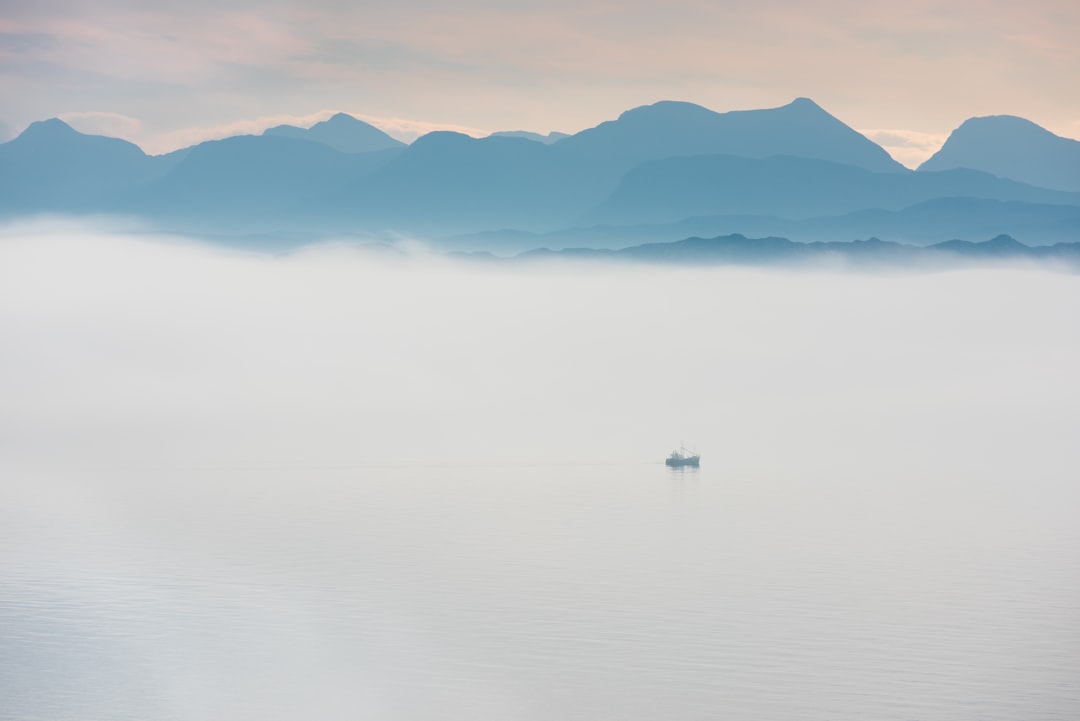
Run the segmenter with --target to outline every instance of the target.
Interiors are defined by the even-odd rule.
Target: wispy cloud
[[[356,117],[377,127],[393,137],[404,142],[410,143],[417,138],[427,133],[441,130],[458,132],[475,137],[483,137],[490,134],[492,130],[448,123],[431,122],[394,117],[384,117],[374,116],[357,113],[350,113]]]
[[[146,151],[155,154],[168,152],[210,140],[215,140],[240,135],[257,135],[269,128],[284,124],[307,127],[330,117],[336,112],[332,110],[324,110],[304,115],[283,114],[263,116],[238,120],[218,125],[186,128],[168,133],[155,142],[149,142],[143,147]]]
[[[859,131],[864,135],[884,148],[896,160],[907,167],[914,169],[940,149],[947,138],[947,134],[931,133],[899,129],[871,129]]]
[[[6,6],[0,14],[0,75],[12,104],[5,117],[16,124],[91,107],[142,119],[144,143],[162,149],[169,134],[200,137],[197,128],[213,128],[306,108],[344,107],[378,119],[407,139],[431,127],[574,131],[607,119],[632,106],[667,98],[691,100],[719,110],[774,106],[804,94],[814,98],[847,123],[870,128],[912,127],[928,133],[945,132],[972,115],[1013,112],[1060,130],[1077,116],[1074,88],[1080,83],[1080,48],[1072,36],[1080,21],[1080,6],[1055,0],[1033,0],[1025,5],[989,0],[976,8],[959,0],[917,0],[901,5],[883,0],[824,0],[811,6],[786,0],[716,2],[677,0],[663,6],[641,0],[528,0],[512,5],[463,0],[451,7],[433,0],[388,3],[317,0],[303,6],[236,0],[142,3],[131,0],[102,0],[91,7],[68,0],[45,0]]]
[[[59,118],[77,130],[86,134],[103,135],[128,139],[141,135],[142,125],[140,119],[119,113],[104,111],[78,111],[60,114]]]

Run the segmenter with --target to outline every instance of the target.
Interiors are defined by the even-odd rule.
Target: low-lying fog
[[[1080,410],[1080,280],[1074,275],[1025,268],[896,275],[454,261],[415,251],[407,258],[330,245],[275,257],[54,225],[8,227],[0,241],[0,696],[17,718],[298,719],[713,719],[1063,719],[1079,711],[1078,654]],[[682,441],[702,452],[701,472],[673,474],[661,462]]]
[[[40,228],[8,231],[0,246],[0,398],[0,426],[7,457],[128,465],[228,463],[341,465],[357,463],[655,461],[681,440],[698,445],[713,465],[747,469],[795,465],[808,471],[889,460],[888,468],[955,462],[969,470],[1009,463],[1057,468],[1075,457],[1069,440],[1079,418],[1080,284],[1074,275],[1035,271],[979,271],[896,276],[645,267],[476,265],[430,257],[383,259],[345,247],[320,247],[279,258],[160,241]]]

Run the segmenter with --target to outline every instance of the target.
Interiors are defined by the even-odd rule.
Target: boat
[[[668,457],[665,462],[668,467],[699,467],[700,459],[700,455],[685,448],[685,446],[681,446],[678,450],[673,451]]]

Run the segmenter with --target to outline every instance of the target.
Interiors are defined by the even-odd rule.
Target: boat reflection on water
[[[700,454],[689,450],[682,444],[679,449],[672,452],[668,457],[665,462],[668,467],[677,468],[683,468],[687,467],[698,468],[700,464]]]

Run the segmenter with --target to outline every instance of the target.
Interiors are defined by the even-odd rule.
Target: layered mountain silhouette
[[[309,128],[304,128],[288,125],[281,125],[264,130],[263,135],[313,141],[346,153],[362,153],[403,148],[405,144],[395,139],[376,127],[344,113],[337,113],[327,120],[319,122]]]
[[[561,150],[575,153],[594,162],[616,161],[626,170],[642,162],[672,157],[723,154],[753,158],[783,155],[825,160],[880,172],[905,172],[905,168],[890,157],[882,148],[832,116],[811,100],[800,98],[779,108],[718,113],[692,103],[667,101],[626,111],[617,120],[606,122],[561,141],[558,145]]]
[[[690,216],[729,213],[745,213],[800,218],[823,214],[842,214],[865,208],[896,210],[933,198],[958,197],[1050,203],[1080,204],[1080,194],[1044,189],[966,169],[913,173],[876,173],[852,166],[814,159],[777,156],[761,159],[744,158],[723,155],[677,157],[643,163],[626,174],[611,197],[589,216],[597,222],[669,222]]]
[[[526,139],[546,144],[550,144],[571,136],[569,134],[557,132],[551,132],[546,135],[534,132],[518,130],[516,131],[499,131],[491,134],[492,137],[513,137]]]
[[[1080,192],[1080,141],[1060,137],[1030,121],[1016,116],[1001,115],[969,119],[953,132],[941,149],[919,167],[919,171],[933,171],[957,168],[967,168],[985,171],[994,175],[1048,188]]]
[[[1034,238],[1045,244],[1077,241],[1080,237],[1080,205],[1052,205],[970,198],[936,198],[898,210],[864,209],[840,215],[790,219],[775,216],[738,214],[693,216],[669,223],[607,224],[576,226],[543,233],[506,229],[459,235],[449,239],[447,244],[461,249],[514,252],[543,247],[554,249],[581,247],[613,249],[635,244],[669,241],[673,238],[704,237],[738,234],[753,237],[777,236],[798,239],[803,242],[825,242],[882,236],[901,243],[924,246],[958,238],[986,238],[1002,230],[1013,237]]]
[[[709,238],[693,237],[673,242],[643,244],[615,250],[583,248],[569,248],[561,250],[537,249],[516,256],[520,261],[557,258],[607,260],[697,265],[708,264],[722,265],[816,267],[834,268],[839,263],[867,268],[949,268],[993,265],[1005,261],[1048,262],[1075,269],[1080,268],[1080,242],[1030,247],[1004,234],[983,242],[953,240],[921,247],[880,240],[876,238],[846,242],[821,242],[801,243],[780,237],[748,238],[740,234]]]
[[[34,123],[14,140],[0,144],[0,214],[7,217],[44,213],[115,214],[137,217],[151,227],[217,237],[313,239],[330,234],[382,235],[419,234],[453,248],[485,248],[504,253],[538,245],[612,247],[698,235],[742,234],[789,237],[797,241],[830,241],[872,236],[923,245],[953,238],[979,239],[1007,232],[1037,245],[1072,240],[1080,224],[1080,193],[1068,185],[1069,162],[1051,178],[1046,153],[1067,157],[1077,143],[1023,126],[1029,164],[995,165],[1006,154],[979,150],[981,118],[964,123],[938,155],[914,173],[892,160],[884,150],[806,98],[778,108],[720,113],[689,103],[667,101],[627,111],[615,119],[568,137],[544,136],[515,131],[477,138],[450,132],[430,132],[407,147],[371,125],[341,113],[309,128],[278,126],[260,134],[210,141],[163,156],[149,156],[127,141],[82,134],[56,119]],[[965,166],[934,171],[935,164]],[[997,130],[995,145],[1009,144]]]
[[[278,222],[298,213],[305,202],[325,195],[366,176],[392,159],[396,149],[357,154],[340,152],[322,143],[272,136],[241,136],[203,143],[189,149],[172,171],[133,191],[112,198],[112,207],[121,212],[172,220],[182,229],[231,229],[251,227],[251,216],[261,216],[270,222]]]
[[[457,132],[439,131],[422,136],[392,160],[362,180],[343,187],[312,208],[318,215],[343,217],[354,223],[366,222],[381,228],[398,228],[406,231],[429,233],[445,229],[514,225],[536,227],[568,220],[591,204],[589,174],[585,168],[579,173],[544,144],[517,137],[491,136],[477,139]]]
[[[477,140],[458,133],[438,132],[424,136],[366,181],[339,194],[324,210],[347,206],[380,223],[420,232],[509,225],[535,229],[573,223],[607,198],[624,174],[643,162],[725,151],[752,158],[787,153],[819,158],[833,154],[857,165],[886,172],[908,173],[879,147],[805,99],[780,108],[720,114],[689,103],[663,102],[624,113],[618,119],[549,144],[527,143],[521,136],[498,134]]]
[[[159,157],[147,156],[138,146],[120,139],[79,133],[61,120],[54,118],[33,123],[15,139],[0,145],[0,211],[9,214],[28,214],[52,211],[93,213],[108,209],[111,198],[120,193],[133,190],[164,176],[178,164],[183,152]]]

